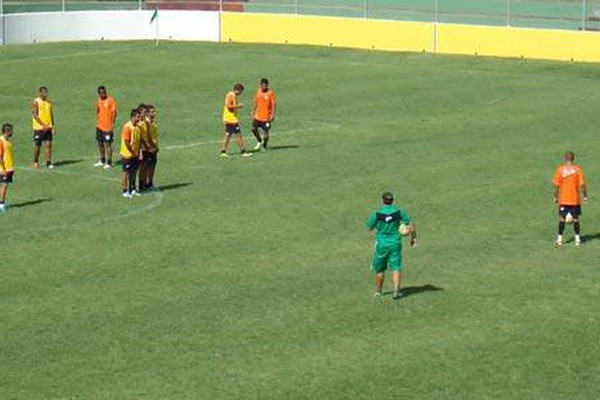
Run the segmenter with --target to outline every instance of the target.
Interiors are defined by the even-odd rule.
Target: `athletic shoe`
[[[103,162],[99,161],[97,162],[92,166],[97,167],[103,167],[105,164]]]
[[[397,300],[401,298],[403,296],[401,291],[394,291],[392,298],[395,300]]]
[[[8,212],[8,206],[5,204],[1,204],[0,207],[0,213],[5,214]]]
[[[133,196],[128,192],[123,192],[122,195],[123,198],[130,198]]]
[[[576,239],[575,242],[575,246],[580,247],[582,244],[582,240],[580,239]]]
[[[141,193],[135,190],[132,190],[131,193],[132,198],[134,196],[138,197],[141,196]]]
[[[253,150],[256,151],[257,151],[261,150],[262,146],[263,148],[262,143],[257,143]]]
[[[242,153],[242,156],[245,157],[249,157],[253,156],[253,154],[248,152],[246,152]]]
[[[221,152],[219,157],[224,158],[229,158],[230,156],[226,153]]]
[[[383,297],[381,292],[375,292],[373,296],[373,300],[376,302],[380,302],[381,301]]]
[[[46,168],[50,169],[54,169],[56,167],[52,164],[50,164],[46,166],[48,167]]]
[[[103,167],[103,169],[111,169],[113,168],[111,164],[104,164]]]
[[[563,244],[562,240],[556,240],[554,244],[555,247],[558,248],[562,246]]]

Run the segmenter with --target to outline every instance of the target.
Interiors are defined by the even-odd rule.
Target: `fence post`
[[[65,12],[66,10],[66,0],[62,0],[62,12]]]
[[[223,11],[223,0],[219,0],[219,12],[222,13]]]
[[[586,0],[583,0],[582,3],[582,30],[585,31],[587,27],[586,28],[587,22],[586,24],[587,14],[587,4]]]
[[[507,26],[510,27],[511,25],[512,4],[512,0],[507,0]]]

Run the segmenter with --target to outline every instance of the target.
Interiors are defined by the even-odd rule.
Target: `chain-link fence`
[[[521,27],[600,31],[600,0],[249,0],[245,1],[241,0],[0,0],[0,14],[54,11],[108,10],[153,9],[206,10],[219,10],[264,13],[278,13],[397,20]]]

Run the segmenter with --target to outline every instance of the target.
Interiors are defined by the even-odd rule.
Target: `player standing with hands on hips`
[[[382,293],[382,289],[385,277],[385,272],[388,268],[392,271],[393,291],[393,298],[398,299],[402,296],[401,289],[401,274],[404,267],[402,260],[402,243],[400,229],[401,224],[407,225],[407,230],[406,234],[410,235],[410,244],[411,248],[415,247],[418,243],[416,229],[407,212],[394,205],[394,195],[388,191],[382,194],[382,201],[383,205],[369,216],[367,223],[367,227],[370,233],[375,231],[376,238],[375,251],[371,267],[376,275],[376,283],[375,299],[381,298]]]
[[[559,210],[559,220],[558,235],[555,244],[556,248],[562,246],[563,242],[563,235],[566,223],[573,223],[575,238],[575,245],[579,247],[582,243],[580,232],[580,224],[579,217],[582,215],[581,208],[582,199],[584,203],[588,202],[586,183],[581,167],[574,164],[575,156],[572,151],[567,151],[564,156],[564,163],[556,169],[553,179],[554,189],[554,201],[558,204]]]

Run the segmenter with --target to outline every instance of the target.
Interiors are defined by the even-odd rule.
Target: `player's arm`
[[[375,230],[377,221],[376,214],[377,213],[372,213],[369,217],[366,225],[368,232],[372,232]]]
[[[411,248],[416,246],[418,244],[417,233],[416,225],[415,224],[412,220],[407,212],[402,210],[401,213],[401,222],[406,225],[408,226],[410,237],[410,244]]]
[[[133,137],[133,131],[132,133],[130,129],[125,128],[122,132],[122,136],[124,137],[123,143],[131,155],[135,151],[133,150],[133,146],[131,142]]]
[[[50,114],[51,121],[52,125],[51,132],[53,135],[57,134],[56,125],[54,116],[53,109],[51,109]]]
[[[277,104],[275,95],[273,93],[272,101],[271,118],[271,122],[275,120],[276,110],[276,106]]]
[[[586,181],[584,177],[583,173],[580,172],[580,186],[581,192],[583,196],[583,201],[586,202],[588,201],[588,197]]]
[[[241,103],[236,103],[236,101],[235,96],[228,96],[226,100],[226,105],[227,109],[231,112],[235,112],[237,110],[242,108],[243,107]]]
[[[4,162],[4,147],[2,143],[0,141],[0,168],[2,171],[0,171],[0,175],[4,175],[5,174],[3,171],[7,171],[6,170]]]
[[[112,116],[112,124],[113,128],[115,126],[118,114],[118,111],[116,107],[113,109]]]
[[[555,184],[554,187],[554,195],[553,193],[554,202],[557,203],[559,202],[559,199],[560,185]]]
[[[48,126],[40,119],[39,114],[39,109],[38,104],[35,100],[32,104],[32,116],[35,121],[40,125],[42,126],[44,130],[48,129]]]
[[[256,96],[253,101],[253,105],[251,113],[251,118],[255,118],[256,113],[257,109],[257,105]]]

